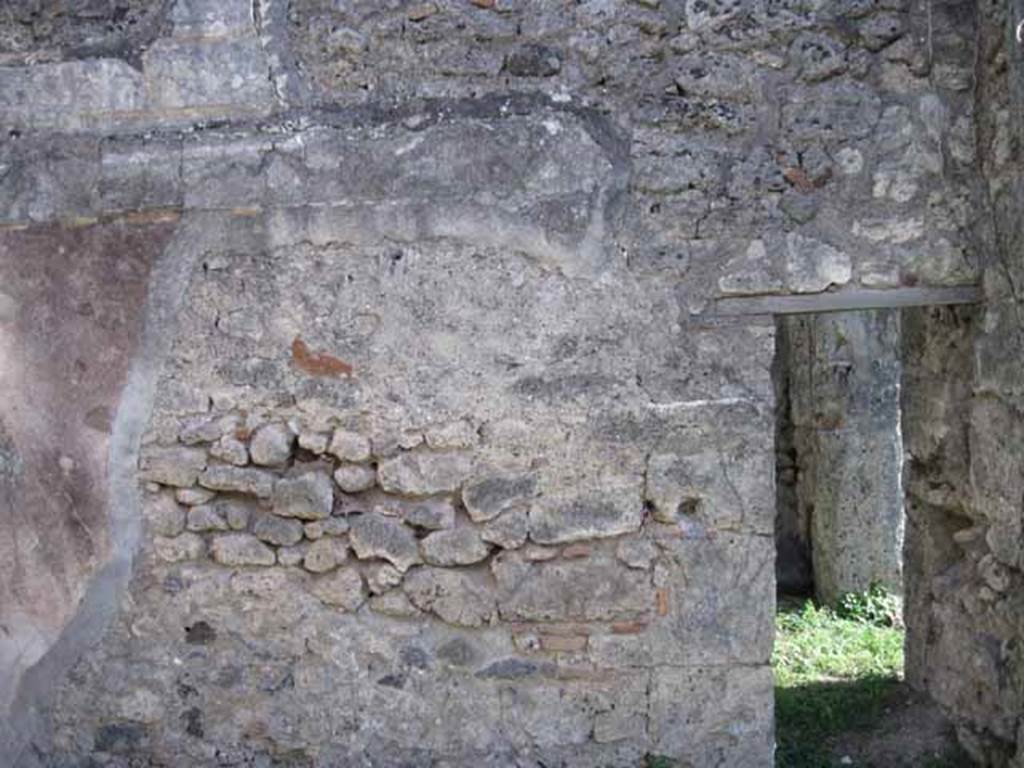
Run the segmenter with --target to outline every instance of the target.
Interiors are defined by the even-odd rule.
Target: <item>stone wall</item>
[[[13,766],[175,764],[635,765],[648,753],[700,765],[763,766],[772,759],[773,465],[772,319],[717,315],[722,297],[974,283],[979,269],[973,214],[973,9],[957,4],[882,2],[358,2],[179,0],[173,2],[89,4],[96,16],[43,16],[28,2],[4,16],[0,76],[0,322],[5,386],[0,521],[12,578],[0,581],[5,696],[0,761]]]
[[[1021,342],[1020,297],[1022,229],[1020,211],[1024,196],[1021,173],[1021,141],[1024,136],[1024,72],[1021,48],[1014,39],[1014,27],[1024,15],[1024,3],[981,3],[976,93],[978,145],[989,208],[977,221],[978,236],[994,256],[984,278],[987,303],[982,311],[933,311],[908,314],[906,410],[908,465],[907,605],[908,641],[908,680],[931,694],[955,717],[962,742],[978,760],[993,766],[1024,766],[1024,609],[1022,585],[1024,521],[1021,456]]]

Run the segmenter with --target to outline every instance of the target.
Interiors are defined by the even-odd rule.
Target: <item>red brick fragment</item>
[[[616,622],[611,625],[611,629],[612,633],[617,635],[634,634],[638,634],[646,630],[648,622],[636,620],[638,621],[632,621]]]
[[[351,365],[340,359],[325,353],[312,352],[300,338],[296,337],[292,344],[292,356],[295,366],[306,373],[315,376],[339,377],[352,375],[353,369]]]
[[[667,615],[669,611],[669,593],[667,588],[660,588],[656,590],[656,606],[658,615],[663,616]]]

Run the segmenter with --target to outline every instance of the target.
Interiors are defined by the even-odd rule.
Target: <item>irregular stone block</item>
[[[399,585],[402,581],[402,573],[388,563],[377,563],[370,566],[366,571],[367,577],[367,581],[370,591],[374,594],[381,594],[394,587]]]
[[[346,464],[341,466],[335,471],[333,476],[335,481],[344,492],[351,493],[358,493],[371,489],[376,484],[377,472],[372,466],[356,464]]]
[[[229,527],[227,521],[212,503],[191,508],[188,513],[187,520],[187,530],[198,532],[217,531],[226,531]]]
[[[286,519],[273,515],[264,515],[255,522],[252,533],[261,540],[276,546],[289,546],[297,544],[303,537],[303,526],[298,520]]]
[[[773,642],[773,618],[775,610],[774,565],[774,542],[771,536],[720,534],[712,538],[691,538],[667,528],[658,544],[668,565],[663,569],[656,564],[658,624],[658,655],[668,654],[673,663],[702,664],[760,664],[768,662]],[[727,590],[721,589],[724,582],[732,586]]]
[[[192,446],[202,443],[211,443],[217,440],[222,436],[224,431],[219,419],[208,416],[202,416],[187,421],[182,427],[178,434],[179,440],[186,445]]]
[[[279,547],[277,551],[277,561],[279,565],[290,567],[299,566],[303,562],[309,547],[309,542],[301,542],[296,545]]]
[[[310,432],[300,432],[298,439],[298,443],[301,448],[317,455],[323,454],[327,449],[330,439],[330,435],[322,432]]]
[[[411,530],[395,520],[373,513],[356,516],[350,519],[350,538],[353,550],[359,559],[385,559],[403,573],[413,565],[421,562],[417,542]]]
[[[557,666],[550,662],[537,662],[529,659],[513,658],[506,658],[493,662],[484,668],[475,673],[476,677],[483,679],[516,680],[525,678],[541,676],[553,676]]]
[[[273,489],[273,513],[285,517],[293,517],[305,520],[316,520],[328,518],[331,514],[333,503],[333,486],[328,476],[318,472],[308,472],[297,477],[278,480]]]
[[[216,493],[208,489],[198,488],[182,488],[175,491],[175,497],[179,503],[189,506],[194,506],[206,503],[215,497]]]
[[[643,516],[643,508],[639,493],[609,491],[608,495],[594,495],[584,498],[563,498],[545,496],[532,503],[529,514],[530,539],[545,544],[566,543],[582,540],[615,536],[636,531],[640,528]]]
[[[142,108],[145,102],[145,88],[142,75],[126,61],[98,58],[85,60],[45,64],[28,67],[3,67],[0,71],[0,99],[5,106],[5,120],[18,124],[36,127],[78,128],[88,124],[92,115],[99,111],[133,113]]]
[[[368,438],[358,433],[338,429],[334,433],[327,451],[342,461],[357,463],[369,461],[371,457],[371,446]]]
[[[252,506],[242,501],[231,499],[233,500],[225,500],[218,505],[218,508],[232,530],[245,530],[248,526],[253,513]]]
[[[291,458],[295,437],[289,428],[283,424],[267,424],[257,429],[250,439],[249,453],[254,464],[274,467],[284,465]]]
[[[205,552],[206,546],[202,537],[195,533],[186,532],[174,537],[166,537],[158,536],[154,538],[154,548],[158,556],[165,561],[174,563],[189,560],[195,560],[201,558]]]
[[[243,466],[247,464],[249,460],[249,455],[245,444],[236,438],[229,436],[221,438],[209,448],[210,455],[235,466]]]
[[[402,505],[401,510],[402,518],[406,523],[415,527],[427,530],[439,530],[453,528],[455,520],[455,509],[450,499],[432,499]]]
[[[478,435],[472,424],[465,420],[459,420],[450,423],[429,428],[424,435],[425,442],[431,449],[438,450],[470,448],[477,443]]]
[[[336,538],[324,538],[313,542],[307,550],[303,563],[305,569],[315,573],[324,573],[334,569],[347,560],[348,554],[347,544]]]
[[[728,436],[717,434],[708,437],[708,445],[690,445],[676,453],[655,453],[648,460],[644,496],[651,504],[653,518],[660,522],[671,524],[692,522],[707,530],[745,530],[760,533],[771,533],[774,529],[774,497],[771,491],[775,457],[770,449],[753,444],[738,432]]]
[[[786,238],[788,283],[792,290],[799,293],[814,293],[821,292],[832,286],[843,286],[852,279],[852,262],[850,256],[826,243],[811,239],[795,233],[790,233]]]
[[[221,564],[231,566],[243,566],[247,565],[264,566],[275,565],[276,559],[274,551],[253,535],[239,533],[215,535],[210,548],[211,554],[214,560]]]
[[[362,579],[358,571],[354,568],[349,567],[340,569],[332,574],[315,579],[309,591],[322,602],[328,605],[336,607],[348,612],[354,612],[367,600]]]
[[[414,570],[406,575],[403,590],[415,606],[425,611],[433,613],[446,622],[459,626],[478,627],[490,622],[496,615],[495,597],[482,581],[463,571],[456,571],[425,566]]]
[[[467,565],[482,561],[490,554],[490,547],[480,538],[480,534],[476,529],[468,527],[459,527],[430,534],[420,541],[420,549],[424,561],[429,564],[442,566]]]
[[[186,512],[174,499],[163,493],[158,494],[148,494],[145,499],[143,510],[143,514],[149,525],[150,529],[155,535],[167,537],[175,537],[184,530],[186,518]]]
[[[503,619],[524,621],[593,620],[609,621],[640,618],[649,615],[655,607],[655,596],[650,577],[645,573],[623,567],[614,560],[594,557],[583,560],[530,563],[516,553],[506,552],[492,560],[491,568],[499,587],[498,606]]]
[[[212,466],[204,470],[198,481],[201,486],[214,490],[243,493],[253,495],[262,498],[270,497],[274,487],[275,475],[265,470],[224,466]]]
[[[472,462],[467,456],[457,453],[425,453],[417,452],[401,454],[395,458],[384,460],[378,467],[379,484],[385,491],[410,496],[425,496],[458,491],[462,484],[471,472]]]
[[[160,39],[148,48],[144,56],[147,104],[153,110],[168,110],[205,108],[224,113],[234,110],[249,110],[263,115],[273,108],[273,94],[267,64],[258,40],[253,35],[218,41]],[[196,78],[197,71],[205,73],[204,77]],[[219,171],[223,175],[226,169],[218,168],[210,171]]]
[[[207,460],[205,451],[199,448],[150,446],[142,451],[139,463],[140,471],[139,475],[141,480],[177,487],[186,488],[195,484],[200,472],[206,467]]]
[[[350,526],[347,518],[335,516],[321,522],[320,523],[323,529],[324,536],[341,536],[349,532]]]
[[[517,549],[525,544],[529,530],[529,517],[526,509],[514,509],[505,512],[498,518],[487,523],[481,529],[481,537],[483,541],[495,544],[505,549]]]
[[[404,593],[397,591],[390,591],[384,594],[374,596],[370,600],[370,608],[375,612],[384,615],[399,618],[410,618],[420,614],[419,610]]]
[[[463,502],[470,517],[476,522],[482,522],[494,519],[506,511],[519,506],[523,506],[536,495],[536,479],[529,475],[507,475],[484,478],[467,484],[462,493]]]

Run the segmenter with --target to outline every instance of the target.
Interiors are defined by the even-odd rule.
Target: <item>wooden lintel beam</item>
[[[893,309],[922,306],[976,304],[983,301],[983,293],[979,286],[957,286],[953,287],[905,287],[889,289],[872,289],[852,288],[813,294],[738,296],[715,299],[712,314],[722,316],[753,315],[779,315],[852,311],[879,309]]]

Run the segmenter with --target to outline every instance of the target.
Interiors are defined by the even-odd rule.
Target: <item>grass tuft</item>
[[[903,670],[903,632],[898,623],[898,605],[890,604],[886,595],[875,591],[862,596],[846,596],[837,610],[815,606],[811,601],[783,604],[777,616],[776,646],[773,658],[776,680],[777,767],[782,768],[826,768],[831,765],[828,754],[828,743],[841,733],[871,727],[882,718],[885,708],[899,688]]]

